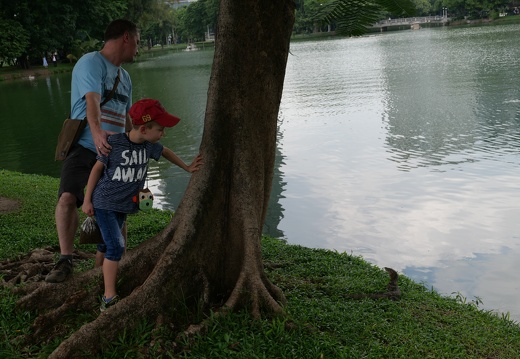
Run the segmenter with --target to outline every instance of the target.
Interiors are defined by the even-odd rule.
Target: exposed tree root
[[[127,296],[114,306],[103,312],[93,321],[84,325],[60,344],[49,358],[64,358],[87,357],[98,352],[106,344],[114,340],[126,330],[130,330],[142,321],[163,322],[163,314],[172,310],[170,301],[172,297],[165,293],[172,283],[164,283],[164,272],[153,271],[142,285],[137,287]],[[42,315],[35,321],[35,325],[41,326],[43,321],[53,321],[60,317],[63,312],[75,307],[73,297],[81,297],[80,302],[91,302],[94,298],[94,303],[98,304],[97,297],[84,292],[78,293],[57,309]],[[42,332],[36,331],[33,335],[38,336]],[[178,275],[172,275],[171,279],[177,279]],[[100,291],[94,291],[97,295]]]
[[[157,320],[162,309],[161,302],[156,299],[159,297],[150,297],[149,293],[153,293],[154,289],[142,287],[137,289],[128,297],[124,298],[117,304],[99,315],[96,320],[84,325],[58,346],[49,358],[66,358],[87,357],[99,351],[102,347],[122,334],[124,330],[128,330],[135,327],[141,320]]]
[[[28,285],[17,287],[12,290],[23,297],[16,303],[23,308],[38,310],[44,310],[62,305],[72,293],[88,288],[98,295],[102,289],[101,270],[93,270],[74,275],[69,279],[62,283],[48,284],[44,282],[45,276],[54,265],[54,255],[48,248],[43,250],[36,250],[25,256],[26,260],[18,261],[14,260],[8,261],[7,265],[11,266],[18,262],[18,267],[24,269],[23,265],[28,262],[40,267],[42,262],[35,262],[31,259],[36,257],[31,253],[37,253],[36,258],[44,258],[43,271],[34,275],[35,280]],[[165,229],[163,237],[158,236],[160,240],[150,239],[133,250],[127,252],[120,263],[120,272],[124,281],[121,289],[124,294],[129,293],[136,287],[142,284],[154,267],[157,260],[156,253],[161,253],[168,242],[160,239],[167,236],[171,233]],[[93,258],[95,254],[75,251],[73,262],[77,265],[78,261]]]
[[[249,271],[243,270],[235,287],[225,304],[214,313],[214,317],[219,317],[227,315],[235,309],[239,309],[249,304],[253,318],[260,319],[262,310],[271,314],[282,315],[286,314],[282,306],[286,303],[286,299],[281,290],[270,282],[264,277],[265,281],[258,277],[254,278],[245,274]],[[192,338],[199,334],[205,334],[210,323],[211,317],[199,323],[192,324],[180,334],[188,338]]]
[[[247,237],[243,240],[244,250],[244,255],[239,275],[236,283],[229,297],[223,307],[225,311],[237,307],[247,306],[251,308],[251,313],[254,318],[260,318],[262,308],[270,313],[283,314],[284,312],[282,305],[286,303],[286,299],[281,290],[270,282],[266,277],[263,266],[260,245],[261,238],[260,231],[254,227],[242,232]],[[253,226],[255,222],[250,221],[251,216],[243,216],[246,228],[249,225]]]
[[[55,263],[56,253],[60,251],[56,246],[36,249],[24,255],[21,255],[13,259],[5,260],[0,263],[0,275],[2,275],[2,280],[0,284],[4,286],[13,287],[19,284],[26,283],[24,284],[43,282],[46,274],[51,270]],[[73,258],[76,263],[88,260],[94,258],[94,254],[89,252],[75,250],[73,254]]]
[[[251,308],[251,312],[254,318],[260,318],[262,309],[278,314],[285,313],[281,305],[286,303],[285,297],[280,289],[274,285],[263,276],[260,276],[259,273],[250,273],[252,272],[244,267],[241,272],[237,283],[230,296],[223,307],[224,311],[245,306],[249,304]]]

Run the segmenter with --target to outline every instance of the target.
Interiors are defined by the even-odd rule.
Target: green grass
[[[520,327],[505,316],[501,317],[478,308],[478,302],[468,302],[459,295],[454,298],[444,297],[400,275],[399,283],[403,294],[400,301],[376,300],[353,300],[344,298],[346,293],[382,291],[388,281],[388,276],[384,270],[368,263],[359,257],[327,250],[311,249],[287,244],[279,240],[264,237],[262,245],[266,271],[270,279],[283,290],[288,300],[285,317],[268,317],[255,321],[245,312],[232,313],[226,316],[210,316],[207,332],[194,338],[176,337],[177,331],[165,326],[155,330],[152,323],[144,323],[133,331],[124,331],[98,358],[266,358],[490,358],[518,358],[520,351]],[[0,170],[0,195],[21,200],[22,206],[18,212],[0,215],[0,259],[10,258],[38,247],[57,244],[53,215],[58,185],[57,179]],[[22,347],[17,338],[30,330],[30,325],[36,314],[17,310],[15,306],[16,297],[4,288],[0,291],[0,358],[45,358],[59,343],[59,339],[47,345],[38,344]],[[142,240],[155,234],[169,222],[172,213],[155,210],[151,213],[129,216],[129,246],[133,247]],[[76,326],[93,318],[93,313],[76,313]]]
[[[12,258],[19,254],[23,254],[35,248],[58,245],[54,217],[54,213],[59,185],[59,180],[48,176],[26,175],[16,172],[0,170],[0,196],[11,198],[21,202],[21,209],[14,213],[0,215],[0,259]],[[128,242],[128,248],[132,248],[152,234],[157,233],[168,224],[173,214],[171,212],[153,209],[151,215],[140,213],[129,218],[132,227]],[[80,222],[87,218],[80,210]],[[84,247],[83,248],[92,248],[96,246]]]
[[[496,24],[501,24],[499,25],[506,24],[515,24],[520,23],[520,15],[512,15],[508,16],[507,16],[496,19],[493,22]]]

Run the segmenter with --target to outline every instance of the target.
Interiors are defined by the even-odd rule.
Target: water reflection
[[[284,233],[279,228],[280,221],[284,218],[284,209],[281,204],[281,201],[284,197],[283,193],[287,184],[285,181],[281,168],[285,163],[281,147],[277,145],[272,187],[271,193],[269,201],[267,214],[262,233],[264,233],[277,238],[284,238]],[[284,134],[279,130],[277,137],[277,143],[281,142]],[[283,116],[280,116],[279,125],[283,124]]]
[[[1,143],[3,156],[0,162],[0,167],[27,173],[41,173],[46,174],[59,172],[59,165],[53,161],[54,153],[47,150],[55,146],[57,130],[67,115],[63,107],[64,98],[63,92],[70,91],[70,86],[65,90],[61,85],[62,74],[57,74],[52,77],[29,80],[13,81],[2,85],[0,100],[0,106],[3,112],[1,122],[4,128],[4,135]]]
[[[517,114],[518,106],[510,106],[520,96],[510,70],[518,66],[519,60],[511,55],[515,52],[504,46],[503,41],[497,41],[495,32],[489,33],[484,28],[458,30],[459,36],[452,36],[458,31],[424,32],[404,43],[391,36],[385,38],[378,44],[385,49],[384,70],[388,85],[388,105],[385,116],[388,127],[388,149],[391,159],[397,163],[399,169],[404,170],[422,166],[434,166],[474,161],[482,155],[478,152],[486,152],[490,158],[505,152],[511,147],[518,147],[518,123],[510,121]],[[486,32],[486,36],[479,37],[479,47],[466,40],[469,31],[474,37],[477,32]],[[450,40],[450,46],[438,46],[439,42]],[[435,49],[436,57],[432,59],[430,49]],[[411,68],[410,76],[401,76]],[[413,61],[410,67],[410,54],[413,54]]]
[[[292,44],[281,112],[287,119],[282,128],[284,135],[282,146],[286,159],[282,169],[287,185],[281,201],[286,213],[279,226],[290,242],[353,252],[381,266],[390,266],[444,293],[460,292],[469,298],[481,296],[486,307],[511,312],[513,318],[520,319],[520,303],[506,300],[520,294],[519,278],[509,260],[520,254],[515,217],[518,213],[516,201],[518,190],[516,180],[520,174],[518,159],[519,92],[512,75],[519,64],[520,50],[512,41],[517,25],[508,30],[491,28],[469,29],[437,29],[418,32],[401,32],[355,39]],[[329,67],[315,66],[314,53]],[[312,85],[301,79],[306,76],[312,78]]]

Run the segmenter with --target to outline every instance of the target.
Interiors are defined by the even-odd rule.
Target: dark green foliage
[[[0,47],[0,66],[3,61],[10,65],[12,64],[11,60],[21,56],[25,51],[29,44],[29,34],[18,22],[8,19],[0,21],[0,44],[3,44]]]
[[[104,29],[111,20],[124,16],[127,7],[126,0],[84,0],[80,1],[72,0],[19,0],[15,1],[5,0],[0,0],[0,24],[9,21],[17,23],[29,37],[28,44],[15,39],[17,45],[23,47],[22,55],[30,57],[31,62],[38,60],[39,65],[43,56],[57,51],[62,60],[70,52],[75,40],[87,41],[89,37],[102,40]],[[9,42],[4,41],[0,36],[0,48],[6,47]]]

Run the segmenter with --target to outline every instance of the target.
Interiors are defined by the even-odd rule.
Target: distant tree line
[[[56,52],[60,61],[76,61],[83,53],[101,48],[104,29],[111,20],[118,18],[125,18],[137,23],[141,31],[142,46],[151,46],[204,41],[207,35],[214,35],[218,14],[219,0],[199,0],[186,6],[179,6],[179,1],[173,0],[0,0],[0,66],[17,64],[21,67],[27,67],[35,63],[41,63],[44,56],[49,58]],[[293,32],[297,34],[346,29],[344,32],[352,35],[361,34],[367,22],[390,17],[441,14],[445,7],[452,18],[469,18],[498,17],[499,13],[512,12],[519,0],[444,0],[330,0],[296,0],[296,20]],[[416,11],[410,11],[405,2],[413,2]]]
[[[449,17],[453,19],[468,19],[468,20],[489,18],[494,19],[498,18],[500,14],[516,15],[515,8],[519,7],[520,1],[518,0],[433,0],[413,0],[416,4],[417,12],[418,15],[442,15],[444,9],[446,9]]]
[[[415,12],[406,11],[399,13],[396,11],[381,10],[379,19],[393,18],[402,16],[406,17],[436,15],[442,15],[444,8],[452,19],[469,19],[498,18],[500,14],[516,15],[520,6],[520,0],[411,0],[414,4]],[[325,31],[334,30],[336,25],[336,21],[326,21],[330,18],[325,14],[329,4],[337,2],[339,0],[296,0],[296,18],[294,28],[294,33],[311,33]]]

